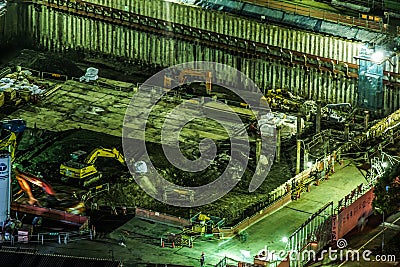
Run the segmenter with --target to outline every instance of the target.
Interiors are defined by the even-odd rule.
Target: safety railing
[[[223,267],[227,266],[227,257],[225,256],[220,262],[215,265],[215,267]]]
[[[2,248],[4,245],[8,245],[13,246],[16,244],[20,244],[33,243],[44,245],[46,243],[50,243],[67,244],[70,242],[74,242],[82,240],[93,239],[95,235],[94,231],[90,229],[90,230],[79,231],[63,232],[62,231],[58,232],[50,232],[42,233],[30,234],[26,231],[20,231],[16,234],[4,233],[0,233],[0,244]]]

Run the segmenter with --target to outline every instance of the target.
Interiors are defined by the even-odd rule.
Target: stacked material
[[[98,69],[91,67],[90,66],[87,70],[86,74],[80,78],[80,82],[86,81],[84,82],[94,81],[98,79]]]
[[[259,125],[262,135],[274,135],[274,129],[279,127],[281,130],[281,136],[282,140],[288,140],[297,133],[297,117],[278,112],[274,112],[266,115],[263,115],[259,121]],[[301,128],[304,129],[304,121],[305,120],[301,119]]]
[[[42,94],[43,94],[45,90],[41,89],[38,85],[32,83],[28,78],[31,74],[29,71],[23,71],[16,75],[8,75],[7,77],[0,79],[0,92],[5,91],[11,89],[19,92],[28,91],[33,95]]]
[[[3,101],[1,101],[0,106],[6,104],[17,105],[23,102],[29,102],[34,101],[43,94],[48,86],[36,81],[35,79],[29,71],[21,71],[21,72],[9,74],[0,80],[0,97],[2,94]]]

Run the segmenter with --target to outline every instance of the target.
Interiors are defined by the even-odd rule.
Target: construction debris
[[[86,81],[84,82],[94,81],[98,79],[98,69],[91,67],[90,66],[87,70],[85,75],[80,78],[80,82]]]

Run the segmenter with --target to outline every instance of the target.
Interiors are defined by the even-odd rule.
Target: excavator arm
[[[84,161],[85,164],[89,165],[93,165],[99,156],[100,157],[105,157],[114,158],[120,162],[120,163],[125,164],[125,159],[123,155],[115,148],[110,149],[106,148],[96,148],[88,155]]]

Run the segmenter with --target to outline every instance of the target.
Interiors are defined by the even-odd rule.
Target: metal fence
[[[87,230],[83,231],[63,232],[48,232],[44,233],[30,234],[24,231],[20,231],[16,234],[0,233],[0,246],[8,245],[13,246],[16,244],[21,244],[34,243],[44,245],[45,243],[49,243],[68,244],[69,242],[73,242],[90,239],[91,241],[94,237],[96,233],[91,230]]]
[[[324,247],[331,242],[332,217],[334,213],[333,202],[330,202],[315,213],[294,232],[289,238],[287,245],[287,249],[290,254],[290,266],[296,267],[300,267],[315,259],[318,252]]]
[[[154,211],[148,210],[141,208],[136,208],[136,212],[135,213],[136,217],[147,220],[152,221],[158,222],[163,224],[170,225],[177,227],[181,227],[182,228],[191,225],[190,221],[184,218],[179,217],[170,215],[167,214]]]
[[[220,262],[215,265],[215,267],[226,267],[227,265],[227,257],[224,257]]]

